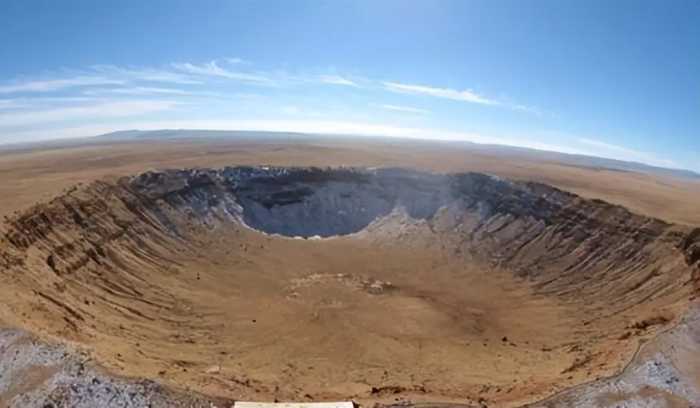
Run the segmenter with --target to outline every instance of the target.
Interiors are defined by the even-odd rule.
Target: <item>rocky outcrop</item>
[[[29,334],[16,330],[0,330],[0,403],[2,408],[53,408],[66,407],[77,408],[110,407],[140,408],[145,407],[161,408],[178,407],[198,408],[229,407],[233,405],[231,401],[209,399],[198,395],[173,392],[151,381],[143,380],[126,380],[107,375],[95,366],[82,354],[73,352],[62,346],[39,342]]]
[[[690,265],[697,265],[700,261],[700,228],[697,228],[685,236],[680,245],[680,248],[684,251],[686,258],[686,262]]]

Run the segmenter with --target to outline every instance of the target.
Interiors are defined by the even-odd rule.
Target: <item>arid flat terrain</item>
[[[639,213],[677,223],[700,225],[700,212],[696,209],[700,198],[700,181],[657,176],[650,174],[574,166],[561,162],[539,160],[528,155],[490,153],[464,145],[446,142],[359,138],[346,138],[291,135],[286,138],[259,141],[253,137],[226,139],[190,139],[96,142],[45,148],[0,151],[0,193],[4,199],[0,203],[0,212],[7,213],[24,208],[40,200],[46,200],[75,185],[104,177],[130,175],[153,169],[205,167],[212,168],[235,165],[314,166],[408,167],[438,172],[458,172],[473,171],[487,173],[518,180],[540,181],[591,198],[599,198],[625,207]]]
[[[678,393],[669,385],[649,390],[641,386],[654,375],[631,374],[633,357],[656,358],[656,352],[683,360],[673,344],[694,350],[695,322],[686,312],[699,291],[698,259],[700,182],[690,179],[577,165],[495,153],[454,144],[378,139],[334,139],[299,135],[267,140],[235,139],[114,141],[0,152],[0,213],[6,218],[2,225],[0,319],[6,326],[27,330],[47,342],[64,342],[116,376],[152,379],[173,389],[230,400],[316,400],[353,399],[363,404],[432,403],[514,407],[545,400],[544,406],[566,406],[567,401],[623,401],[651,395],[679,404],[695,401],[700,369],[690,362],[679,368]],[[641,385],[594,394],[602,385],[573,396],[559,392],[616,377],[622,370]],[[675,340],[665,345],[655,335],[671,330]],[[308,167],[356,167],[361,170],[303,170]],[[17,396],[1,393],[0,404]]]

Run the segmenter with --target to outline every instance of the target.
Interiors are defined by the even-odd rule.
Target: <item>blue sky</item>
[[[284,130],[335,134],[350,133],[426,138],[470,140],[595,155],[700,171],[700,2],[695,0],[653,1],[544,0],[494,1],[121,1],[117,2],[5,0],[0,8],[0,143],[94,135],[120,129],[194,128]]]

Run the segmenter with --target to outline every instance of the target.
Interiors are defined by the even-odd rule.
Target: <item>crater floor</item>
[[[613,375],[625,367],[643,341],[680,320],[697,288],[698,232],[638,215],[601,201],[587,200],[542,184],[513,182],[479,174],[437,175],[398,169],[237,168],[151,172],[109,183],[96,181],[7,221],[3,228],[3,296],[14,293],[2,311],[2,319],[46,337],[73,341],[111,371],[122,375],[155,379],[178,388],[226,398],[263,400],[352,399],[368,404],[401,400],[520,406],[581,383]]]

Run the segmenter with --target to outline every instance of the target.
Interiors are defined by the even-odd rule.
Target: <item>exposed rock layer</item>
[[[620,279],[633,275],[635,270],[653,265],[652,272],[634,285],[633,290],[658,289],[653,283],[675,273],[679,277],[689,270],[697,270],[700,259],[700,229],[691,230],[633,214],[621,207],[596,200],[587,200],[545,185],[533,183],[516,183],[480,174],[435,175],[396,169],[370,171],[342,169],[227,168],[223,170],[194,170],[151,172],[112,185],[100,182],[58,198],[8,222],[2,239],[8,244],[1,258],[5,268],[23,264],[34,251],[40,251],[47,266],[57,275],[68,274],[89,264],[117,267],[126,261],[111,245],[127,246],[134,262],[158,262],[173,240],[187,240],[186,232],[177,227],[183,214],[204,224],[239,220],[260,231],[294,237],[330,236],[356,233],[401,206],[411,218],[427,220],[433,229],[457,236],[463,247],[524,276],[535,278],[544,289],[567,291],[556,282],[571,277],[591,288],[595,274],[618,273]],[[687,275],[684,285],[698,284]],[[546,271],[554,271],[558,276],[549,276]]]

